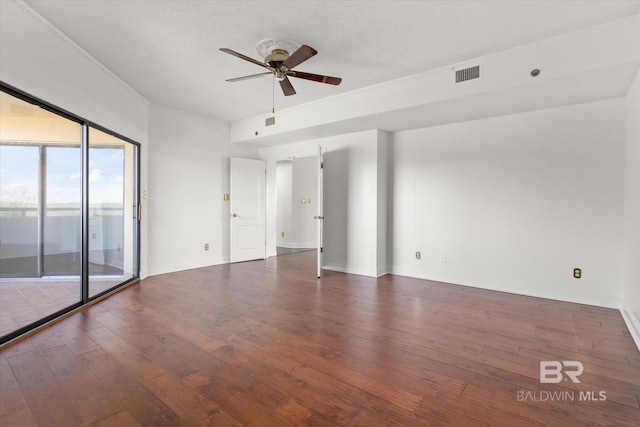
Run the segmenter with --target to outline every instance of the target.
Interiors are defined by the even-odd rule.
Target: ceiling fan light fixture
[[[286,69],[283,68],[285,67],[280,67],[275,70],[274,73],[275,78],[279,81],[283,81],[286,77]]]

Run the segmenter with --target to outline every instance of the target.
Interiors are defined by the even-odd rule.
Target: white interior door
[[[323,177],[324,163],[322,147],[318,145],[318,168],[317,191],[317,214],[316,218],[317,222],[317,276],[319,279],[321,275],[323,252],[323,223],[324,219],[323,208]]]
[[[266,258],[266,208],[265,200],[266,190],[266,168],[265,161],[237,158],[231,158],[231,174],[230,178],[231,190],[230,198],[231,204],[231,224],[230,249],[231,262],[238,262]]]

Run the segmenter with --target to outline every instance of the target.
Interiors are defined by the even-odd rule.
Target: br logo
[[[582,363],[578,361],[540,361],[540,383],[559,383],[568,379],[569,379],[574,383],[578,383],[582,382],[578,378],[583,372],[584,368]]]

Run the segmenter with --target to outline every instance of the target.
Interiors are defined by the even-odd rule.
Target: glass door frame
[[[81,126],[81,136],[80,141],[82,169],[81,232],[81,264],[80,273],[81,297],[80,301],[37,320],[0,337],[0,345],[12,340],[29,331],[45,324],[55,319],[132,282],[139,280],[140,274],[141,231],[140,220],[140,196],[141,144],[131,139],[110,130],[98,124],[68,112],[0,81],[0,91],[76,123]],[[109,289],[89,297],[89,162],[89,128],[101,131],[132,145],[134,155],[133,162],[134,168],[133,175],[133,209],[131,213],[133,221],[133,257],[132,276]],[[41,205],[43,195],[39,194],[38,224],[38,272],[41,278],[42,270],[42,241],[41,230],[42,212],[46,207]],[[43,183],[42,163],[44,159],[40,154],[38,185],[41,187]],[[47,144],[41,142],[39,149],[41,155]],[[128,214],[123,211],[123,219]],[[40,187],[39,193],[45,191]]]
[[[140,191],[140,171],[141,165],[140,144],[131,139],[109,130],[92,122],[86,121],[82,128],[82,142],[83,174],[82,178],[83,184],[82,190],[83,194],[81,211],[82,219],[82,265],[81,272],[82,294],[83,304],[101,297],[126,284],[139,279],[140,273],[140,252],[141,248],[140,227],[141,218]],[[100,131],[131,144],[134,150],[133,164],[135,168],[133,179],[134,191],[133,210],[131,214],[134,220],[133,224],[134,228],[133,266],[132,277],[111,288],[91,296],[89,286],[90,278],[89,255],[90,249],[89,240],[90,236],[89,225],[90,221],[89,172],[89,164],[90,150],[98,147],[91,147],[89,139],[90,129]],[[123,219],[127,215],[123,208]]]

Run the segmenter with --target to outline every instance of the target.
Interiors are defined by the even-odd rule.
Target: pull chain
[[[275,79],[276,81],[275,75],[272,81],[272,114],[275,114]]]

